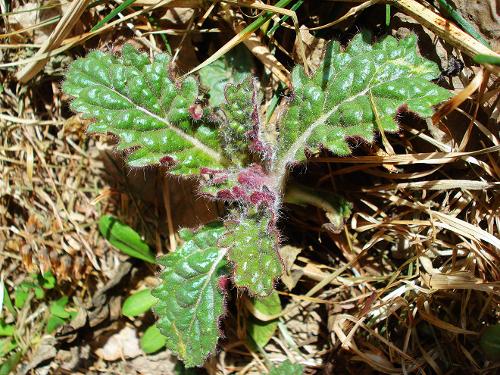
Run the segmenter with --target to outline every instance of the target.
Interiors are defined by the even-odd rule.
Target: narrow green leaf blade
[[[124,45],[122,52],[122,57],[118,57],[98,51],[93,51],[85,57],[74,62],[68,70],[63,87],[64,92],[74,98],[71,104],[72,109],[95,122],[88,127],[89,133],[113,133],[119,138],[118,149],[129,151],[127,161],[130,166],[137,167],[159,164],[171,166],[171,173],[184,175],[198,173],[200,167],[220,168],[223,159],[218,151],[218,140],[217,131],[202,124],[191,121],[191,111],[198,94],[197,82],[191,77],[181,82],[173,82],[169,76],[169,68],[170,56],[158,53],[151,62],[147,54],[138,52],[132,45]]]
[[[227,274],[225,252],[218,249],[217,242],[224,230],[220,225],[216,226],[206,226],[196,232],[179,249],[159,259],[158,263],[164,267],[160,277],[162,281],[161,285],[152,291],[152,295],[158,298],[158,302],[153,309],[159,317],[157,324],[160,331],[166,338],[166,346],[180,357],[185,363],[186,367],[192,367],[201,365],[207,357],[215,351],[217,341],[220,334],[218,324],[220,318],[224,311],[224,295],[219,289],[218,283],[220,278]],[[184,230],[184,238],[190,237]]]
[[[113,246],[130,256],[136,258],[152,263],[156,262],[155,256],[152,252],[149,247],[141,238],[137,232],[127,225],[119,221],[116,217],[109,215],[103,215],[98,222],[100,232]]]
[[[151,293],[151,289],[144,289],[137,292],[128,297],[124,302],[122,308],[122,314],[128,317],[134,317],[144,313],[150,309],[156,304],[158,300]]]
[[[274,229],[270,229],[270,225],[271,219],[265,215],[257,215],[259,214],[238,220],[240,221],[227,222],[227,230],[221,242],[221,246],[229,248],[228,258],[234,265],[234,282],[237,287],[246,288],[250,294],[263,297],[268,295],[274,290],[274,281],[282,275],[282,265],[277,250],[278,239]]]
[[[474,56],[474,61],[480,64],[492,64],[498,66],[500,66],[500,58],[497,56],[483,54],[479,54]]]
[[[369,44],[371,37],[367,32],[355,36],[347,48],[343,52],[336,41],[330,45],[324,62],[316,72],[310,77],[306,75],[303,68],[299,66],[292,71],[292,78],[294,93],[289,108],[280,125],[280,140],[274,169],[277,173],[285,168],[287,163],[305,160],[304,150],[309,149],[315,152],[321,147],[327,148],[339,155],[346,155],[351,152],[347,139],[356,137],[372,143],[375,130],[394,132],[398,130],[396,118],[399,109],[404,106],[423,117],[432,116],[433,106],[450,97],[450,92],[429,81],[438,77],[440,72],[436,64],[420,56],[417,51],[416,36],[412,35],[400,40],[389,36],[374,45]]]

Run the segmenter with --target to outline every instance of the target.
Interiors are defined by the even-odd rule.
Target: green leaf
[[[15,326],[13,325],[7,324],[2,320],[0,320],[0,336],[11,336],[14,334],[15,330]]]
[[[240,220],[227,223],[227,230],[221,242],[221,246],[229,248],[228,260],[234,264],[234,274],[233,278],[236,286],[246,288],[251,295],[262,296],[268,296],[274,289],[274,282],[282,273],[282,265],[277,250],[277,235],[274,229],[270,229],[270,218],[265,215],[256,214]]]
[[[34,284],[24,281],[15,289],[14,296],[14,303],[17,308],[21,308],[24,307],[29,295],[29,290],[34,287]]]
[[[159,317],[157,325],[161,333],[166,336],[166,346],[180,357],[185,363],[186,367],[192,367],[201,365],[207,357],[215,351],[217,341],[220,334],[218,325],[219,319],[224,312],[224,297],[218,286],[219,279],[227,273],[225,257],[225,252],[218,249],[217,242],[224,230],[220,225],[212,225],[204,227],[190,236],[187,231],[183,231],[184,238],[190,238],[177,250],[159,259],[158,263],[164,267],[161,276],[162,284],[152,291],[152,295],[159,299],[153,309]]]
[[[67,296],[63,296],[57,300],[50,303],[50,305],[49,310],[52,315],[58,317],[62,319],[67,319],[71,317],[70,312],[65,309],[66,306],[68,302],[68,298]]]
[[[248,333],[257,346],[261,348],[265,346],[273,336],[278,326],[278,319],[262,321],[258,317],[266,317],[273,316],[281,312],[281,305],[278,293],[274,292],[265,298],[254,298],[251,300],[252,306],[252,313],[254,317],[250,317],[247,326]]]
[[[209,91],[209,102],[211,106],[216,107],[224,103],[226,86],[228,84],[237,84],[243,81],[250,73],[254,67],[253,57],[249,50],[244,45],[239,45],[223,56],[200,70],[199,72],[201,84]]]
[[[52,315],[47,319],[46,332],[50,334],[54,332],[60,327],[66,323],[66,320],[58,316]]]
[[[482,333],[480,340],[480,346],[487,358],[495,361],[500,360],[500,324],[496,324],[487,327]]]
[[[162,335],[160,331],[156,325],[151,325],[153,326],[148,327],[144,333],[140,340],[140,346],[143,351],[148,354],[154,353],[160,350],[166,345],[167,339],[164,335]]]
[[[200,167],[220,168],[223,159],[218,150],[218,132],[200,123],[194,125],[191,120],[190,111],[198,95],[198,88],[195,79],[190,77],[182,82],[173,82],[169,76],[170,55],[157,53],[152,62],[146,53],[139,53],[133,46],[126,44],[123,48],[121,58],[98,51],[91,52],[87,56],[72,63],[68,71],[63,87],[64,92],[74,98],[71,106],[74,111],[82,113],[84,118],[90,118],[96,121],[87,128],[89,133],[114,133],[119,139],[118,150],[129,150],[127,161],[131,167],[141,167],[158,164],[172,165],[171,174],[190,174],[197,173]]]
[[[36,286],[37,287],[33,288],[34,294],[36,299],[41,300],[45,297],[45,290],[44,292],[43,288]]]
[[[280,365],[276,367],[271,368],[269,372],[269,375],[302,375],[304,370],[302,366],[299,364],[293,364],[287,359]]]
[[[47,271],[42,275],[37,275],[37,279],[39,283],[40,286],[45,289],[53,289],[56,285],[56,279],[54,275],[53,275],[51,271]]]
[[[249,133],[254,127],[252,116],[254,112],[258,113],[257,93],[255,85],[255,81],[251,78],[247,78],[240,83],[234,85],[228,84],[225,89],[226,102],[221,105],[224,115],[220,129],[224,153],[229,160],[238,165],[243,164],[248,157],[249,151]]]
[[[18,345],[15,339],[8,337],[9,338],[1,339],[0,342],[0,358],[4,357],[6,355],[17,347]]]
[[[111,215],[103,215],[98,222],[100,232],[113,246],[130,256],[136,258],[152,263],[157,262],[154,255],[147,244],[143,241],[138,233],[130,227]]]
[[[122,309],[122,314],[130,318],[137,316],[144,313],[153,307],[158,301],[156,297],[152,296],[150,289],[145,289],[140,291],[133,294],[127,298],[123,304]]]
[[[338,42],[331,43],[327,51],[325,60],[316,72],[310,77],[306,75],[303,68],[299,66],[292,71],[292,81],[294,89],[293,98],[280,126],[279,145],[277,152],[277,161],[272,169],[279,174],[284,173],[287,163],[305,160],[304,150],[309,149],[315,152],[322,146],[339,155],[346,155],[351,153],[346,137],[355,137],[372,143],[375,130],[394,132],[398,130],[396,119],[398,109],[405,105],[410,110],[425,118],[433,115],[433,106],[448,98],[451,93],[429,81],[438,77],[440,72],[436,64],[418,55],[415,34],[399,40],[389,36],[374,45],[370,44],[370,35],[366,33],[356,35],[344,52]]]

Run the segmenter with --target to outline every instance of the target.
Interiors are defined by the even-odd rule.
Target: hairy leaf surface
[[[128,161],[129,166],[138,167],[162,163],[172,166],[171,172],[177,174],[190,174],[197,173],[200,167],[220,168],[223,158],[218,150],[218,138],[217,131],[201,124],[195,125],[190,117],[190,111],[198,94],[197,82],[191,77],[181,82],[174,82],[169,78],[168,69],[170,56],[165,54],[157,54],[152,62],[146,54],[140,53],[130,45],[124,45],[121,58],[98,51],[93,51],[85,57],[74,62],[69,69],[63,86],[64,92],[74,97],[71,107],[77,112],[82,112],[83,117],[96,120],[88,128],[88,133],[112,133],[119,137],[118,150],[129,150]]]
[[[245,217],[240,220],[227,223],[227,231],[220,242],[221,246],[229,248],[228,258],[234,265],[234,282],[236,286],[246,288],[251,295],[262,296],[267,296],[273,291],[275,278],[276,279],[282,275],[282,265],[277,251],[278,237],[271,218],[267,217],[266,214],[257,214]]]
[[[255,82],[250,78],[248,78],[239,83],[234,85],[230,84],[225,87],[225,95],[226,101],[221,105],[224,115],[220,129],[225,156],[236,164],[243,164],[248,157],[249,151],[249,133],[253,128],[252,113],[257,110]]]
[[[178,250],[163,257],[158,261],[164,268],[161,274],[162,285],[153,290],[152,295],[159,300],[153,310],[160,316],[157,325],[161,333],[166,336],[168,348],[179,355],[184,360],[186,367],[200,366],[208,356],[214,352],[219,335],[218,321],[224,311],[224,297],[218,286],[219,278],[227,274],[225,255],[217,246],[217,241],[225,229],[221,227],[206,226],[197,232],[184,230],[180,233],[186,241]]]
[[[418,55],[416,48],[416,36],[412,35],[398,41],[391,36],[371,46],[369,34],[363,33],[355,36],[344,52],[338,42],[331,43],[324,61],[317,71],[310,77],[306,75],[303,68],[299,66],[293,70],[292,77],[294,96],[281,122],[279,146],[274,169],[277,174],[285,168],[287,163],[305,160],[304,152],[306,148],[316,151],[321,145],[340,155],[348,155],[350,151],[346,138],[355,137],[371,142],[375,131],[397,131],[398,127],[395,119],[398,109],[405,104],[408,109],[424,117],[432,115],[432,106],[442,101],[450,96],[449,92],[429,81],[439,76],[439,70],[436,64]]]

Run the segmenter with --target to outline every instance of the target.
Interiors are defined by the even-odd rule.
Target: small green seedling
[[[50,300],[58,283],[55,277],[49,270],[43,274],[33,274],[19,284],[14,291],[14,304],[13,304],[2,280],[0,284],[0,288],[3,292],[2,304],[0,304],[6,310],[0,310],[0,374],[8,374],[12,372],[20,361],[31,345],[31,344],[40,340],[37,332],[53,333],[61,326],[70,322],[76,315],[76,310],[68,308],[68,297],[64,296],[55,300]],[[40,327],[38,331],[34,329],[34,336],[29,338],[29,340],[25,337],[20,338],[24,331],[19,331],[19,323],[16,318],[23,315],[19,312],[28,309],[33,309],[34,305],[41,302],[48,302],[49,306],[48,313],[43,316],[39,321]],[[12,316],[4,319],[2,314],[9,312]],[[14,323],[5,323],[11,319]]]
[[[59,327],[67,323],[77,316],[77,312],[73,310],[67,310],[68,298],[67,296],[63,296],[57,300],[50,303],[49,309],[50,313],[47,323],[46,328],[47,333],[52,333],[56,331]]]
[[[150,289],[146,288],[133,294],[126,299],[122,307],[122,315],[132,318],[143,314],[150,310],[157,302],[157,298],[153,296]],[[156,325],[152,325],[146,329],[140,340],[140,346],[144,352],[148,354],[156,352],[166,346],[166,337],[162,335]]]
[[[431,82],[441,73],[436,65],[417,54],[416,37],[412,35],[400,40],[389,36],[372,45],[368,32],[354,37],[344,50],[337,41],[329,44],[323,63],[309,76],[300,65],[291,71],[292,90],[284,103],[278,126],[279,135],[264,126],[260,114],[260,97],[255,79],[248,79],[225,86],[224,101],[215,108],[200,108],[198,84],[193,75],[179,81],[172,78],[169,54],[157,54],[153,59],[129,45],[124,45],[121,56],[95,51],[74,62],[68,70],[63,88],[73,99],[70,107],[92,121],[88,133],[112,133],[118,138],[117,149],[127,152],[127,163],[132,169],[160,165],[175,176],[198,179],[201,195],[226,202],[229,212],[221,225],[210,225],[194,230],[181,230],[180,235],[184,242],[177,250],[159,259],[158,263],[163,266],[160,285],[151,294],[159,300],[154,309],[159,318],[157,326],[166,339],[166,346],[181,357],[187,367],[200,366],[215,350],[220,333],[220,320],[226,309],[225,297],[230,282],[253,297],[270,296],[284,269],[278,252],[281,236],[276,225],[284,199],[288,171],[292,166],[306,161],[306,154],[313,155],[325,148],[338,155],[350,155],[352,145],[360,142],[373,142],[376,131],[398,132],[398,113],[408,110],[423,117],[431,117],[434,106],[448,98],[451,93]]]

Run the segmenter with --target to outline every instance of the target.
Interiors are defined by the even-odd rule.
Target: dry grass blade
[[[485,148],[480,150],[467,152],[442,152],[422,153],[399,155],[351,156],[353,157],[319,157],[311,160],[317,162],[353,163],[380,164],[388,163],[400,165],[411,164],[437,164],[450,163],[458,159],[466,159],[469,157],[491,153],[494,153],[500,151],[500,146],[491,146],[493,147]]]
[[[484,70],[482,68],[476,75],[472,81],[461,91],[449,100],[436,111],[432,118],[433,123],[436,124],[442,117],[447,115],[457,108],[475,92],[480,86],[483,81],[484,74]]]
[[[436,225],[444,227],[453,231],[459,234],[476,241],[484,241],[489,243],[494,246],[497,252],[497,255],[500,254],[500,239],[480,228],[465,221],[441,212],[432,210],[429,211],[433,218],[438,218],[442,223],[436,223]]]
[[[49,57],[51,51],[59,47],[63,41],[72,29],[75,23],[77,22],[89,3],[89,0],[76,0],[68,11],[61,19],[52,33],[37,52],[37,56],[47,52]],[[24,83],[28,82],[32,78],[43,68],[47,60],[45,59],[32,62],[20,70],[16,75],[18,80]]]
[[[486,283],[482,280],[476,277],[470,272],[463,271],[461,272],[456,272],[449,274],[436,273],[421,275],[425,282],[432,290],[451,290],[466,289],[483,291],[487,293],[493,293],[500,296],[500,292],[497,290],[500,286],[500,282]]]
[[[434,326],[438,327],[444,330],[455,334],[474,335],[478,335],[478,332],[472,331],[455,326],[438,318],[429,312],[426,302],[423,298],[417,298],[417,306],[419,314],[422,318]]]
[[[332,27],[335,25],[344,21],[350,17],[366,9],[371,6],[376,4],[382,0],[370,0],[362,2],[362,4],[351,8],[346,14],[336,20],[320,26],[309,28],[308,29],[309,31],[313,31],[320,30]]]
[[[254,33],[246,38],[243,42],[248,49],[277,77],[277,79],[289,86],[290,85],[289,72],[270,51],[268,47],[262,43],[262,40]],[[240,35],[247,26],[243,19],[232,10],[229,6],[224,4],[223,8],[225,11],[225,19],[233,28],[237,35]]]
[[[362,189],[367,192],[399,189],[420,190],[439,190],[460,189],[473,190],[496,189],[500,189],[500,182],[491,182],[467,180],[435,180],[431,181],[408,182],[391,184],[382,185],[371,188]]]
[[[268,51],[267,47],[263,46],[259,40],[253,37],[254,33],[270,16],[271,12],[275,12],[292,16],[294,23],[298,21],[294,12],[288,11],[279,7],[281,4],[285,5],[289,3],[289,0],[283,0],[278,2],[275,6],[262,5],[258,3],[243,3],[240,5],[266,10],[263,15],[259,16],[253,23],[241,29],[242,25],[237,23],[235,30],[238,33],[206,60],[185,74],[185,76],[192,74],[212,63],[242,42],[248,43],[249,49],[256,53],[256,56],[267,66],[268,66],[279,79],[287,84],[290,82],[285,72],[287,72],[281,63]],[[226,18],[231,14],[226,4],[224,6]],[[300,48],[304,58],[305,59],[304,47],[303,44]],[[299,34],[298,24],[295,24],[298,38]],[[233,3],[230,0],[223,3]],[[305,64],[307,70],[307,63],[304,59]],[[232,24],[232,20],[227,21]],[[302,44],[301,39],[298,44]]]

